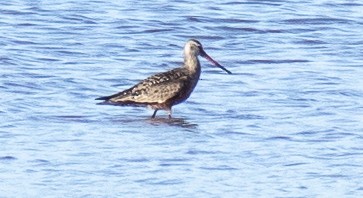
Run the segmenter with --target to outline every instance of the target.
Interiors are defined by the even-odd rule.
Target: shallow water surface
[[[19,1],[0,2],[0,88],[1,92],[0,115],[0,197],[359,197],[363,196],[363,39],[363,4],[358,1],[263,1],[225,1],[218,3],[203,1],[135,2],[71,1]],[[184,103],[174,107],[174,119],[168,120],[166,112],[159,111],[156,119],[149,119],[153,111],[142,108],[96,105],[94,98],[115,93],[129,87],[150,75],[179,66],[182,61],[182,47],[189,38],[196,38],[202,43],[207,53],[234,73],[230,76],[201,58],[203,70],[200,81],[190,98]]]

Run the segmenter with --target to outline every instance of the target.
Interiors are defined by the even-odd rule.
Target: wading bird
[[[172,106],[176,105],[186,100],[190,96],[200,77],[201,69],[200,63],[198,57],[199,55],[205,58],[216,66],[230,74],[231,72],[212,59],[204,50],[200,42],[194,39],[190,39],[185,45],[184,50],[184,62],[182,66],[163,73],[159,73],[149,77],[130,88],[116,94],[108,96],[96,98],[96,100],[105,100],[98,104],[103,104],[127,106],[127,105],[134,106],[145,106],[150,107],[155,110],[151,118],[154,118],[158,110],[167,110],[170,119],[172,115]]]

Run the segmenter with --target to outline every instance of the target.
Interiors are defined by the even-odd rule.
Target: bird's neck
[[[189,71],[194,73],[195,72],[200,72],[201,68],[200,67],[200,63],[198,57],[194,55],[189,54],[185,54],[184,57],[184,67],[186,67]]]

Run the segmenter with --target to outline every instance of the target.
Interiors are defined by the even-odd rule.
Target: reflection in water
[[[146,120],[150,123],[154,125],[159,125],[166,124],[170,126],[174,126],[186,128],[193,128],[193,129],[198,127],[198,125],[193,123],[188,122],[188,121],[183,118],[170,118],[172,119],[166,118],[153,118],[155,119],[150,118],[150,119]]]
[[[185,128],[191,129],[195,129],[199,126],[198,125],[187,120],[183,118],[172,118],[170,119],[166,117],[164,118],[162,117],[152,118],[149,116],[145,116],[139,115],[135,116],[127,115],[120,115],[116,116],[112,115],[107,115],[103,114],[103,115],[96,118],[95,119],[104,124],[110,122],[108,123],[115,124],[124,124],[124,127],[131,125],[134,126],[144,126],[150,124],[155,126],[159,126],[166,125]]]

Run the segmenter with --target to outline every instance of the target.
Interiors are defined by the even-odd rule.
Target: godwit
[[[166,72],[156,74],[147,78],[130,88],[121,92],[108,96],[96,98],[96,100],[106,100],[100,104],[120,105],[143,106],[150,107],[155,110],[152,116],[154,119],[158,110],[167,110],[170,119],[172,115],[172,106],[180,103],[184,101],[189,97],[196,85],[199,79],[201,71],[200,63],[198,59],[198,55],[204,57],[218,67],[230,74],[231,72],[212,59],[204,50],[200,42],[194,39],[190,39],[185,45],[184,50],[184,62],[182,66]]]

